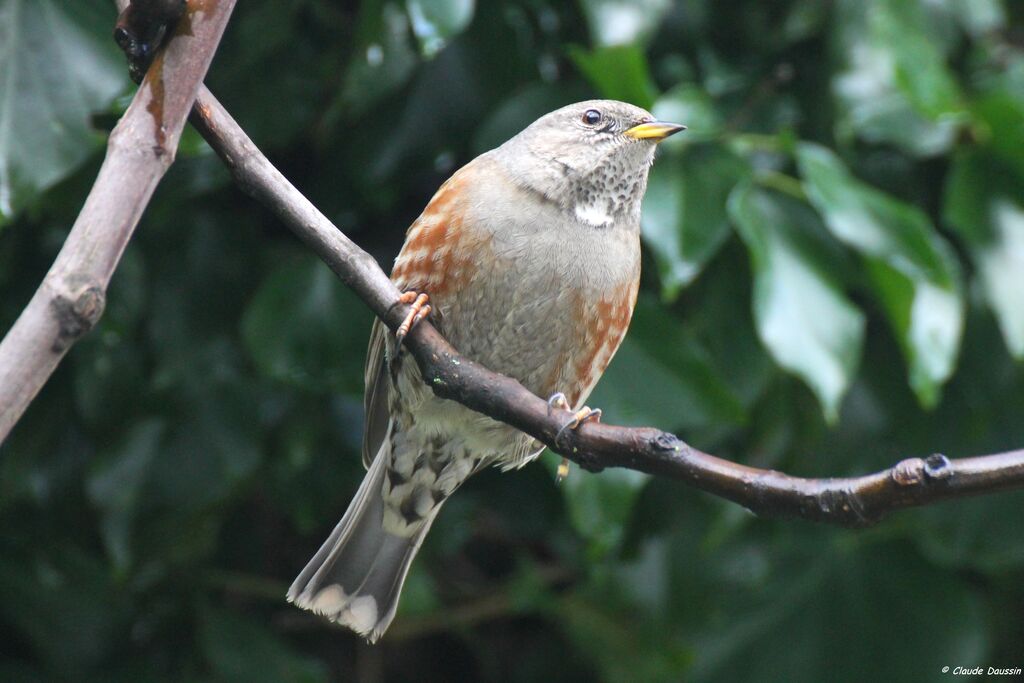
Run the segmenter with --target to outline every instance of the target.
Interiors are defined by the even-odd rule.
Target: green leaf
[[[958,354],[963,325],[963,302],[958,264],[948,244],[936,231],[924,213],[855,179],[832,152],[818,145],[804,144],[797,149],[798,162],[810,200],[822,214],[828,227],[837,238],[866,257],[873,287],[901,344],[909,365],[910,384],[924,407],[932,407],[938,402],[941,386],[952,374]]]
[[[0,226],[42,191],[68,175],[101,145],[102,137],[90,128],[89,115],[106,108],[127,83],[126,70],[109,39],[113,16],[109,6],[78,2],[70,3],[51,0],[0,0]]]
[[[955,114],[962,110],[961,100],[957,85],[933,36],[926,33],[927,20],[922,3],[900,0],[879,0],[873,4],[869,12],[870,29],[877,45],[890,45],[893,62],[893,73],[896,84],[918,111],[933,120],[941,116]]]
[[[957,85],[946,65],[944,56],[937,46],[939,42],[930,31],[921,3],[890,0],[868,3],[857,0],[843,0],[837,4],[834,33],[843,68],[833,76],[832,89],[838,101],[841,114],[837,121],[838,132],[844,137],[855,136],[869,142],[895,145],[915,156],[933,156],[949,149],[954,143],[957,129],[965,117]]]
[[[629,45],[642,44],[656,31],[665,15],[671,7],[671,0],[580,0],[594,43],[601,46]]]
[[[578,69],[603,98],[625,101],[649,110],[653,105],[658,91],[651,77],[647,61],[643,51],[635,45],[620,46],[600,48],[589,51],[579,47],[569,47],[569,54]]]
[[[413,32],[419,43],[421,52],[427,59],[437,54],[449,40],[467,27],[472,19],[474,12],[475,0],[405,0]]]
[[[958,231],[969,247],[977,268],[977,277],[990,307],[995,314],[1007,346],[1015,358],[1024,360],[1024,202],[1024,183],[988,153],[973,149],[957,156],[946,187],[944,213],[946,221]]]
[[[356,393],[362,390],[363,381],[361,363],[352,363],[352,358],[364,356],[372,318],[365,306],[323,263],[311,255],[279,268],[268,276],[247,308],[242,321],[242,334],[248,353],[262,373],[276,380],[315,391],[341,390]]]
[[[296,652],[258,621],[220,609],[206,608],[200,612],[199,637],[203,652],[210,667],[224,681],[247,681],[253,683],[277,683],[283,681],[291,683],[310,683],[329,680],[323,664]]]
[[[780,371],[758,338],[752,315],[752,275],[749,270],[749,254],[740,239],[728,242],[717,260],[686,294],[698,303],[690,308],[684,322],[687,330],[695,336],[711,357],[713,367],[720,369],[722,379],[746,411],[756,410],[756,403]]]
[[[702,88],[693,84],[681,84],[661,95],[653,105],[652,112],[657,119],[686,125],[687,129],[684,133],[674,136],[661,145],[663,149],[670,149],[717,137],[721,132],[721,118],[710,95]]]
[[[827,420],[835,424],[841,400],[853,379],[862,349],[865,323],[863,314],[849,302],[820,243],[821,226],[813,213],[794,200],[756,187],[748,183],[736,188],[729,200],[729,211],[750,252],[755,277],[753,307],[759,336],[780,365],[804,379],[818,397]]]
[[[988,149],[1006,165],[1013,169],[1018,176],[1024,178],[1024,154],[1020,154],[1024,146],[1024,95],[1012,89],[1014,85],[1008,84],[1003,88],[981,98],[974,104],[974,113],[981,123],[982,134],[988,144]],[[1020,69],[1024,73],[1024,60]],[[1024,74],[1020,80],[1024,83]]]
[[[682,289],[693,281],[726,240],[731,230],[725,204],[729,194],[738,181],[749,173],[749,166],[740,158],[720,147],[689,147],[677,154],[667,155],[659,160],[652,171],[644,200],[641,221],[644,240],[654,253],[661,280],[663,298],[669,301],[674,300]]]
[[[725,384],[707,352],[682,324],[649,298],[643,295],[639,300],[627,336],[587,404],[603,409],[605,421],[613,424],[657,426],[666,430],[687,429],[725,424],[738,425],[745,421],[745,412],[739,400]]]

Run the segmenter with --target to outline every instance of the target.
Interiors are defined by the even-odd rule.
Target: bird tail
[[[411,563],[434,519],[431,514],[411,536],[401,536],[389,533],[383,529],[384,504],[383,483],[388,453],[381,451],[377,455],[347,511],[320,549],[294,581],[287,594],[288,601],[350,628],[375,643],[388,627],[394,617],[403,583]]]

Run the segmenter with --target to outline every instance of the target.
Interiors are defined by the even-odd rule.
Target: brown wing
[[[443,310],[445,301],[455,296],[466,287],[474,270],[478,268],[483,255],[490,252],[490,236],[482,230],[476,230],[464,219],[471,202],[466,186],[474,182],[473,178],[485,162],[485,157],[479,157],[458,171],[443,184],[408,231],[405,243],[395,262],[392,279],[400,289],[428,293],[435,313]]]
[[[430,317],[435,324],[439,324],[439,315],[443,301],[466,283],[472,253],[465,246],[480,248],[478,244],[469,244],[462,227],[463,201],[459,200],[458,185],[474,171],[475,161],[461,169],[442,185],[421,214],[408,230],[403,248],[396,259],[391,278],[401,290],[427,292],[436,313]],[[369,467],[387,435],[389,419],[389,394],[391,382],[387,370],[386,349],[392,338],[384,324],[375,319],[371,333],[364,375],[365,388],[364,405],[365,414],[363,448],[363,463]]]

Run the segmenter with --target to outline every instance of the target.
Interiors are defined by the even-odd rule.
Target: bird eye
[[[584,123],[592,126],[601,122],[602,118],[601,112],[595,109],[589,109],[583,114],[582,119]]]

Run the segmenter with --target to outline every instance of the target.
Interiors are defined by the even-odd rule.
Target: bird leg
[[[555,442],[557,446],[567,430],[575,430],[583,423],[589,421],[599,422],[602,413],[601,409],[593,409],[585,406],[573,413],[573,417],[562,426],[555,436]],[[554,409],[573,411],[564,393],[557,392],[548,399],[548,415],[550,416]],[[569,459],[563,456],[556,473],[556,481],[561,482],[568,476],[569,468]]]
[[[396,343],[395,347],[397,351],[405,337],[411,330],[414,326],[430,314],[432,308],[428,302],[430,297],[425,293],[420,293],[413,291],[408,291],[401,294],[399,298],[399,303],[410,305],[410,309],[405,318],[399,327],[395,334]]]

